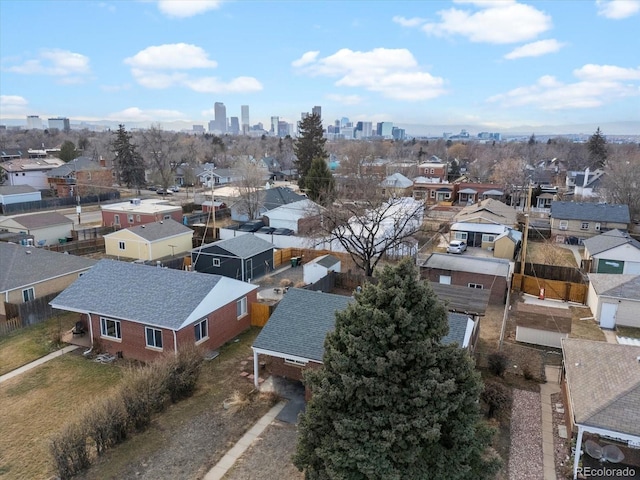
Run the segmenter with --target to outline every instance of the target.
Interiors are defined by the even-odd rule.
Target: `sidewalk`
[[[238,441],[223,457],[205,476],[203,480],[219,480],[223,478],[227,471],[231,469],[235,463],[252,444],[256,439],[272,422],[284,407],[287,403],[283,401],[277,404],[266,414],[249,430]]]
[[[559,367],[545,366],[545,371],[546,383],[541,385],[540,388],[542,415],[542,431],[543,453],[543,464],[544,480],[556,480],[554,438],[551,395],[560,392],[559,379],[560,372]]]
[[[0,376],[0,384],[31,369],[40,365],[48,361],[79,348],[78,346],[72,345],[47,355],[27,364],[20,367],[5,374]]]

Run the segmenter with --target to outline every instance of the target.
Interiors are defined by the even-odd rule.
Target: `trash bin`
[[[298,257],[292,257],[291,260],[291,267],[297,267],[298,265]]]

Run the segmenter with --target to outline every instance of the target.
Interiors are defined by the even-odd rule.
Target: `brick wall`
[[[100,317],[93,314],[91,318],[94,342],[98,344],[100,350],[113,354],[122,352],[123,357],[149,362],[166,352],[174,352],[174,338],[172,330],[163,328],[163,350],[146,347],[145,324],[127,321],[121,321],[121,340],[100,337]],[[250,314],[248,313],[239,320],[236,316],[236,298],[230,303],[218,310],[206,316],[208,320],[208,338],[197,345],[204,351],[208,351],[216,349],[245,331],[250,327]],[[194,323],[199,323],[195,322],[175,333],[178,347],[191,345],[195,343]],[[253,291],[247,295],[247,305],[257,301],[257,292]]]
[[[484,289],[490,289],[491,293],[489,301],[490,304],[503,304],[506,302],[507,284],[506,278],[497,276],[477,274],[476,273],[462,272],[438,269],[425,268],[421,268],[421,278],[425,278],[434,283],[440,283],[440,275],[451,276],[451,284],[455,285],[468,287],[469,283],[482,284]]]

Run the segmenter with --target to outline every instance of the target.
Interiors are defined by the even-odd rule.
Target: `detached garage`
[[[637,312],[640,311],[640,275],[620,274],[589,274],[589,288],[587,298],[587,304],[590,308],[601,328],[614,329],[618,325],[640,328],[640,317]]]

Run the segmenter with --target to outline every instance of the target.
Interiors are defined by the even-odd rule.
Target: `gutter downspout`
[[[89,349],[84,352],[83,351],[83,355],[89,355],[92,351],[94,347],[94,341],[92,323],[92,318],[90,312],[85,312],[88,317],[88,319],[90,334],[91,345]]]
[[[259,389],[259,373],[258,366],[259,368],[258,359],[258,352],[254,349],[253,348],[253,352],[254,374],[254,384],[257,389]]]
[[[177,340],[176,331],[174,330],[172,330],[174,341],[174,354],[177,358],[178,353],[177,346]]]

